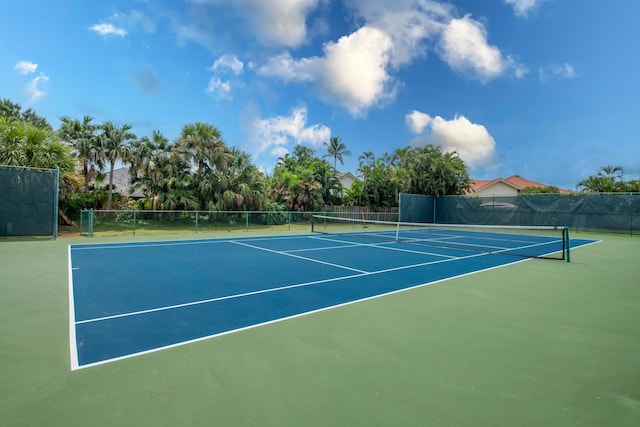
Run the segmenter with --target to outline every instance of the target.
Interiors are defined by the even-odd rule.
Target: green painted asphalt
[[[602,239],[601,243],[573,250],[571,264],[546,260],[532,260],[408,291],[125,360],[71,372],[69,365],[69,347],[67,249],[70,243],[107,242],[115,239],[61,238],[55,241],[0,242],[0,426],[15,426],[467,426],[640,426],[640,237],[580,234],[572,237]]]

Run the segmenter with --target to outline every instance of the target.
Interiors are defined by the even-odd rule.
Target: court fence
[[[29,236],[45,236],[56,238],[58,233],[58,213],[59,169],[51,169],[0,165],[0,237]]]
[[[534,226],[566,226],[575,231],[584,231],[622,233],[632,235],[640,233],[640,193],[600,193],[598,194],[575,194],[569,195],[547,194],[532,194],[513,196],[492,196],[488,197],[466,196],[446,196],[438,198],[429,196],[405,194],[401,194],[399,222],[419,222],[451,224],[503,225]]]
[[[397,209],[378,211],[367,209],[335,209],[327,206],[325,211],[317,212],[301,212],[274,210],[270,211],[204,211],[150,210],[82,210],[80,217],[80,234],[86,236],[128,235],[186,233],[235,232],[249,231],[304,232],[311,230],[311,219],[314,214],[332,215],[347,218],[374,220],[399,221]]]

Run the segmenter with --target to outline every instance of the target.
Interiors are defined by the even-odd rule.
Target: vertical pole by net
[[[136,234],[137,211],[135,210],[133,210],[133,236],[137,235]]]
[[[566,261],[568,263],[570,263],[570,240],[569,227],[565,227],[564,229],[564,233],[563,240],[564,240]]]
[[[195,214],[195,234],[199,233],[198,232],[198,223],[199,215],[199,211],[196,211]]]
[[[431,197],[433,201],[433,216],[432,221],[435,225],[436,224],[438,223],[436,219],[436,209],[437,197],[436,197],[432,195]]]

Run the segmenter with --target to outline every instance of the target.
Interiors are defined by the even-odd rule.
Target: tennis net
[[[468,253],[484,253],[506,255],[530,258],[544,258],[570,261],[569,228],[562,226],[508,226],[414,223],[369,220],[319,215],[313,215],[312,220],[312,232],[335,236],[340,239],[357,243],[375,241],[382,244],[418,245],[441,249],[462,256]]]

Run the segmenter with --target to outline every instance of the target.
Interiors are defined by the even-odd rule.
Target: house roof
[[[345,172],[343,173],[339,173],[335,176],[340,180],[341,180],[344,178],[350,178],[354,180],[358,179],[350,172]]]
[[[114,191],[126,197],[142,198],[144,195],[141,188],[137,188],[131,192],[131,182],[130,184],[131,177],[129,168],[125,167],[114,169],[113,179]],[[101,185],[108,185],[108,170],[107,172],[104,181],[101,182]],[[95,182],[95,175],[94,175],[90,182]]]
[[[507,178],[498,178],[490,180],[472,180],[471,185],[470,194],[489,187],[499,182],[512,187],[519,191],[526,187],[535,187],[540,188],[547,187],[549,184],[543,184],[538,182],[525,179],[517,175],[514,175]],[[560,189],[560,194],[570,194],[569,190]]]

